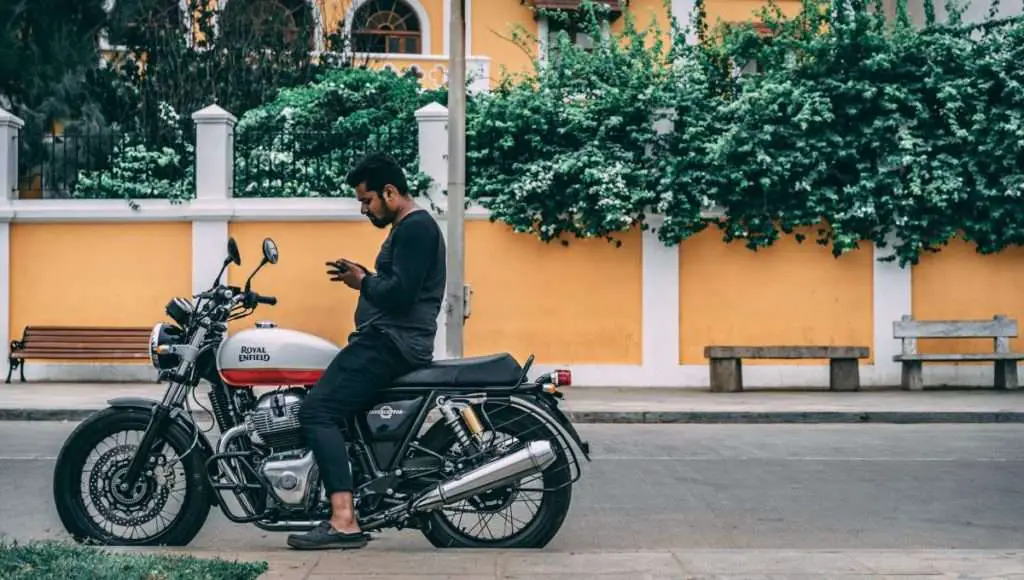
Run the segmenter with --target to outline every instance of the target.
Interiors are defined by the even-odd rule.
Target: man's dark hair
[[[409,196],[408,185],[404,171],[395,159],[389,155],[380,153],[366,155],[346,176],[346,183],[353,188],[365,181],[367,190],[377,192],[378,196],[382,195],[384,187],[389,184],[394,186],[402,196]]]

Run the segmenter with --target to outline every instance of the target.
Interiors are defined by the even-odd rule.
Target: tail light
[[[566,369],[560,369],[555,371],[552,375],[553,382],[557,386],[571,386],[572,382],[572,374],[570,370]]]

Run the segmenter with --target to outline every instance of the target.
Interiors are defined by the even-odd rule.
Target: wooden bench
[[[9,368],[6,383],[10,384],[12,372],[16,369],[20,369],[21,382],[25,382],[24,369],[26,359],[136,360],[141,359],[149,359],[149,339],[151,327],[87,327],[57,326],[27,326],[24,330],[21,340],[12,341],[10,345]]]
[[[857,391],[860,387],[859,365],[858,359],[870,357],[870,347],[848,346],[797,346],[781,345],[779,346],[707,346],[704,351],[705,357],[710,360],[710,392],[737,392],[743,390],[742,369],[741,359],[830,359],[830,391]]]
[[[949,362],[994,361],[994,387],[1000,389],[1016,389],[1018,384],[1017,361],[1024,360],[1024,353],[1010,352],[1010,339],[1018,336],[1018,322],[1003,315],[996,315],[990,320],[915,320],[909,315],[905,315],[893,324],[894,337],[902,340],[902,353],[894,356],[892,360],[902,363],[901,388],[909,390],[923,390],[923,371],[922,366],[924,362]],[[967,338],[993,338],[993,352],[974,354],[922,354],[917,352],[917,342],[919,338],[934,339]]]

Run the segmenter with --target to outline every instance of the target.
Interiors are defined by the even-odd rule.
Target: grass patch
[[[268,570],[267,562],[239,562],[220,559],[201,559],[187,555],[168,555],[112,553],[101,549],[59,542],[32,542],[21,545],[0,541],[0,578],[7,580],[86,580],[254,580]]]

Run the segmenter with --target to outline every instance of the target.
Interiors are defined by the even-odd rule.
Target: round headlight
[[[157,323],[152,328],[149,341],[149,353],[151,362],[156,369],[160,370],[164,370],[175,367],[180,361],[180,357],[175,354],[158,354],[157,350],[158,346],[180,344],[183,333],[178,327],[165,323]]]

